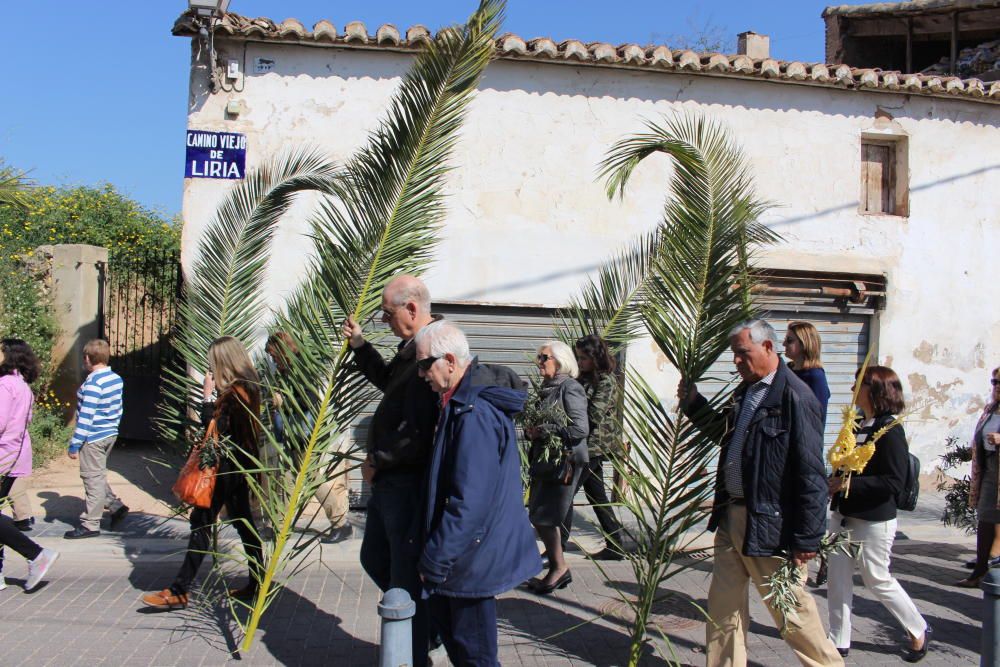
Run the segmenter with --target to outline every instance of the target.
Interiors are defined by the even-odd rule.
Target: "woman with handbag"
[[[572,582],[572,575],[564,558],[560,534],[560,528],[571,505],[580,477],[588,463],[587,438],[589,427],[587,412],[588,405],[586,391],[574,378],[580,374],[573,352],[567,344],[552,340],[539,348],[536,360],[542,379],[540,394],[542,408],[560,410],[565,417],[560,423],[537,424],[526,429],[526,435],[531,442],[529,455],[531,479],[529,501],[529,517],[545,547],[550,567],[544,577],[531,579],[528,586],[536,593],[544,595],[565,587]],[[557,451],[552,451],[552,442],[558,443]]]
[[[24,340],[9,338],[0,342],[0,506],[5,505],[15,480],[30,474],[32,467],[32,447],[28,427],[32,417],[33,396],[29,386],[39,375],[40,365],[31,347]],[[24,588],[29,591],[36,587],[52,564],[59,556],[58,552],[43,548],[25,536],[13,519],[0,514],[0,591],[6,587],[4,575],[4,546],[9,546],[28,561],[28,575]]]
[[[889,568],[897,524],[897,496],[906,484],[908,465],[908,445],[902,424],[892,422],[905,408],[902,385],[896,373],[889,367],[871,366],[855,382],[859,384],[856,404],[864,412],[865,420],[856,429],[857,445],[862,445],[888,427],[875,443],[875,452],[862,471],[848,478],[838,475],[829,478],[829,490],[832,497],[830,531],[849,530],[851,542],[858,545],[858,551],[850,554],[835,551],[829,558],[829,636],[842,656],[847,656],[850,648],[854,567],[858,565],[865,586],[907,632],[909,641],[904,645],[903,660],[913,663],[925,658],[931,638],[931,629],[899,582],[892,575]]]
[[[172,585],[161,591],[144,595],[141,599],[149,606],[164,609],[177,609],[187,607],[190,587],[211,543],[211,531],[223,506],[242,540],[251,574],[249,583],[243,588],[229,590],[230,595],[239,598],[251,598],[256,595],[258,583],[262,577],[263,557],[262,544],[252,516],[249,484],[246,471],[257,468],[260,407],[259,378],[245,349],[237,339],[228,336],[217,339],[211,344],[208,354],[208,369],[203,388],[202,422],[207,426],[206,441],[201,447],[212,447],[212,434],[217,433],[214,486],[207,506],[194,506],[190,516],[191,533],[184,561]],[[205,456],[196,451],[191,455],[205,461]],[[218,389],[218,398],[213,401],[211,397]],[[190,459],[185,473],[192,467]]]
[[[970,507],[977,508],[977,557],[972,563],[972,573],[966,578],[956,582],[957,587],[978,588],[981,581],[990,568],[1000,564],[1000,495],[997,490],[1000,485],[1000,409],[1000,366],[993,369],[990,377],[991,391],[987,404],[977,422],[970,445],[972,452],[972,467],[969,498]]]

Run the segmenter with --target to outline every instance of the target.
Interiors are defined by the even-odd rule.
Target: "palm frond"
[[[758,248],[779,238],[758,220],[769,205],[757,198],[746,159],[723,127],[700,116],[680,114],[661,123],[647,122],[645,132],[621,140],[613,146],[601,168],[609,197],[624,196],[630,177],[645,158],[660,153],[671,157],[674,165],[663,217],[654,235],[637,244],[632,253],[611,259],[561,317],[565,334],[600,332],[629,341],[636,335],[636,323],[642,323],[661,352],[680,371],[684,383],[698,382],[727,347],[729,330],[755,312],[751,299],[753,258]],[[639,589],[636,597],[621,595],[634,612],[629,665],[639,665],[646,636],[646,624],[659,587],[686,566],[675,558],[692,530],[706,515],[705,506],[713,486],[706,472],[718,442],[718,428],[700,429],[678,410],[671,417],[653,390],[637,375],[627,372],[622,428],[632,446],[627,457],[613,461],[627,485],[619,504],[636,519],[635,549],[629,556]],[[730,388],[711,398],[706,413],[720,410],[729,400]]]
[[[575,340],[590,334],[599,335],[608,343],[612,353],[618,353],[644,332],[640,306],[646,298],[648,284],[653,275],[653,265],[659,253],[662,234],[657,230],[641,236],[599,268],[596,277],[587,279],[578,296],[572,299],[567,307],[556,312],[556,330],[563,341],[572,346]]]
[[[262,614],[275,594],[277,578],[307,546],[291,540],[291,531],[325,468],[321,463],[331,446],[340,439],[371,394],[356,390],[361,386],[338,328],[347,315],[361,322],[380,306],[383,288],[396,274],[423,272],[430,260],[444,213],[443,188],[449,160],[468,105],[492,54],[505,3],[501,0],[483,0],[466,25],[442,31],[423,50],[391,102],[386,118],[372,134],[367,145],[348,162],[342,177],[344,187],[336,201],[324,201],[312,222],[315,250],[308,276],[273,324],[293,336],[300,353],[290,360],[289,381],[317,388],[318,401],[290,407],[304,426],[295,443],[299,454],[279,466],[292,481],[276,493],[260,488],[262,505],[268,505],[275,518],[275,543],[265,559],[259,591],[246,626],[243,649],[249,649]]]
[[[28,191],[34,186],[34,182],[28,178],[27,173],[6,164],[0,159],[0,205],[8,205],[24,210],[28,204]]]

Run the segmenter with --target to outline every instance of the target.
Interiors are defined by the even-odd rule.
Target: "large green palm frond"
[[[301,149],[287,152],[252,170],[224,199],[201,237],[192,266],[185,277],[184,296],[179,302],[173,344],[180,362],[165,371],[163,376],[165,400],[158,415],[157,424],[162,437],[169,441],[177,439],[186,421],[186,407],[195,388],[189,370],[206,371],[208,347],[219,336],[231,335],[250,346],[267,313],[262,290],[272,237],[278,222],[300,191],[317,191],[335,195],[341,190],[334,165],[312,149]]]
[[[746,159],[722,126],[698,115],[678,115],[659,124],[647,122],[647,132],[616,143],[604,164],[610,193],[623,193],[631,173],[642,159],[656,153],[664,153],[675,159],[670,188],[672,194],[665,205],[661,251],[656,258],[655,278],[649,284],[649,298],[643,302],[643,313],[654,342],[688,382],[698,381],[726,347],[728,330],[751,314],[749,265],[757,248],[778,241],[778,237],[758,220],[769,205],[757,198]]]
[[[689,384],[699,381],[726,348],[730,329],[753,313],[750,268],[757,248],[778,238],[757,220],[768,206],[757,198],[746,159],[722,126],[696,115],[679,115],[659,123],[647,122],[647,131],[617,142],[602,165],[610,196],[623,195],[630,177],[643,159],[660,152],[672,158],[674,167],[655,252],[649,259],[642,300],[637,303],[643,321],[655,344]],[[717,444],[717,429],[700,429],[678,410],[670,416],[653,390],[641,378],[629,375],[621,425],[631,446],[629,457],[614,462],[626,485],[620,503],[636,518],[635,549],[628,556],[638,583],[638,595],[622,597],[635,613],[629,665],[640,664],[646,636],[646,624],[661,585],[685,567],[675,556],[693,536],[689,533],[704,517],[711,486],[707,472]],[[730,398],[726,389],[710,399],[709,409],[720,410]]]
[[[601,336],[609,345],[613,354],[620,351],[646,331],[639,306],[645,301],[649,282],[654,276],[653,268],[661,243],[661,233],[656,230],[641,236],[598,268],[596,276],[587,280],[576,297],[572,298],[569,305],[556,313],[556,330],[561,340],[570,345],[583,336],[594,334]]]
[[[275,543],[267,549],[258,593],[246,625],[243,649],[250,647],[260,618],[276,593],[277,576],[294,563],[308,543],[292,540],[292,527],[324,473],[329,450],[344,437],[351,422],[371,396],[357,376],[338,328],[347,315],[361,322],[380,307],[382,289],[396,274],[423,272],[430,260],[444,214],[443,189],[452,151],[468,105],[493,53],[495,35],[502,21],[504,0],[483,0],[466,25],[441,31],[422,51],[391,102],[387,115],[370,137],[367,145],[347,163],[342,179],[344,187],[337,200],[323,202],[313,219],[314,253],[307,277],[272,325],[289,333],[299,349],[283,382],[292,394],[295,386],[315,387],[316,399],[288,405],[291,421],[301,424],[299,434],[293,433],[296,456],[280,456],[273,478],[289,481],[258,489],[261,504],[274,520]]]

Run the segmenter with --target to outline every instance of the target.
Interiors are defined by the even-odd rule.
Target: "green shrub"
[[[80,186],[71,188],[35,187],[22,190],[19,197],[24,206],[0,205],[0,336],[24,338],[32,347],[42,363],[42,374],[32,387],[36,395],[34,418],[30,427],[35,467],[39,467],[66,450],[71,432],[64,419],[64,405],[60,405],[49,387],[53,372],[52,351],[58,330],[51,303],[43,293],[38,276],[30,274],[27,261],[37,246],[61,244],[88,244],[109,249],[109,270],[112,277],[126,269],[133,271],[157,270],[143,261],[147,255],[176,252],[179,248],[180,230],[178,224],[126,197],[109,184],[98,187]]]

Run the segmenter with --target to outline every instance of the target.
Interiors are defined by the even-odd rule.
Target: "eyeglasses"
[[[388,322],[392,317],[398,308],[396,309],[388,310],[383,308],[380,312],[380,320],[383,322]]]
[[[420,371],[427,372],[441,357],[430,356],[416,361],[416,365]]]
[[[1000,379],[991,379],[989,383],[993,386],[1000,386]]]
[[[544,364],[549,360],[555,358],[551,355],[545,354],[538,354],[536,357],[537,362],[540,364]]]

